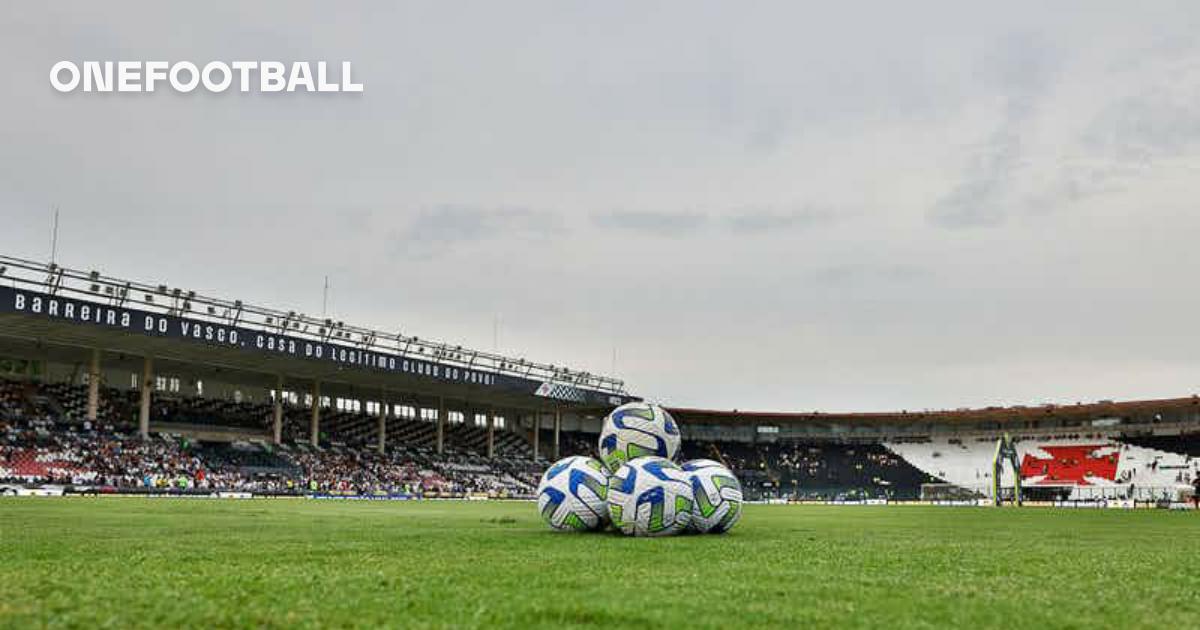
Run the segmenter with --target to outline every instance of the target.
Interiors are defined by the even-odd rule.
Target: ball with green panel
[[[552,529],[574,531],[591,531],[603,529],[608,523],[607,495],[608,474],[603,464],[595,458],[583,456],[573,456],[562,459],[550,466],[542,476],[537,491],[539,514]]]
[[[598,453],[610,472],[614,472],[624,463],[639,457],[654,456],[674,460],[679,450],[681,437],[678,425],[668,412],[660,406],[643,402],[632,402],[618,407],[605,417],[598,443]]]
[[[672,461],[661,457],[646,456],[633,459],[621,465],[609,479],[608,510],[614,527],[625,534],[636,536],[667,536],[684,532],[691,522],[693,511],[693,491],[688,473]]]
[[[693,531],[701,533],[723,533],[729,531],[740,519],[742,514],[743,494],[740,483],[734,474],[720,462],[708,459],[697,459],[685,462],[681,467],[689,476],[694,498],[691,522],[689,528]]]

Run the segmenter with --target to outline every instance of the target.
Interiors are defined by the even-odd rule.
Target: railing
[[[102,302],[115,307],[137,307],[168,315],[185,317],[276,334],[284,334],[310,340],[343,345],[363,350],[388,353],[468,369],[565,384],[612,394],[625,394],[624,381],[612,377],[476,350],[408,335],[346,324],[342,321],[329,318],[317,318],[293,311],[282,311],[235,300],[215,298],[163,284],[153,285],[107,276],[95,270],[86,272],[65,267],[0,255],[0,281],[14,287]]]

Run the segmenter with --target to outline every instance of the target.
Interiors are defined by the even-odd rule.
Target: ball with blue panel
[[[608,474],[603,464],[595,458],[583,456],[572,456],[560,460],[549,467],[543,475],[537,489],[538,510],[543,520],[554,529],[561,530],[584,531],[604,529],[608,522],[607,496]]]
[[[604,420],[598,444],[598,451],[601,458],[610,471],[614,472],[624,463],[639,457],[655,456],[673,460],[678,452],[681,438],[678,425],[668,412],[660,406],[641,402],[634,402],[617,407]]]
[[[723,533],[729,531],[742,517],[743,495],[740,483],[734,474],[720,462],[708,459],[697,459],[685,462],[681,467],[689,476],[694,498],[691,521],[689,528],[693,531],[701,533]]]
[[[664,457],[644,456],[623,463],[609,479],[608,508],[610,517],[615,528],[627,535],[642,536],[665,536],[683,532],[688,528],[693,514],[693,491],[689,475],[678,465]]]

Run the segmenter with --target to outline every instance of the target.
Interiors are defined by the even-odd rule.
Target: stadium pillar
[[[495,419],[495,412],[494,408],[488,408],[487,429],[487,455],[490,459],[494,457],[494,441]]]
[[[310,444],[315,447],[319,446],[320,405],[321,398],[320,391],[320,382],[314,379],[312,390],[312,403],[310,429]]]
[[[145,356],[144,361],[139,414],[139,433],[142,439],[148,439],[149,427],[151,403],[151,392],[154,386],[153,365],[153,357]]]
[[[562,415],[561,410],[556,408],[554,418],[554,436],[553,449],[554,459],[557,461],[560,457],[560,436]]]
[[[86,417],[88,421],[95,423],[98,416],[99,399],[100,367],[101,357],[100,350],[97,348],[92,350],[92,355],[89,370],[88,386],[87,413]]]
[[[533,442],[534,456],[535,462],[540,456],[540,443],[541,415],[539,411],[535,410],[532,415],[533,419]]]
[[[282,440],[283,394],[283,375],[277,375],[273,411],[273,438],[276,445],[281,444]]]
[[[386,423],[389,405],[387,402],[386,390],[381,390],[381,395],[379,403],[378,431],[377,440],[377,449],[380,454],[384,454],[386,447]]]
[[[439,397],[438,401],[436,435],[436,452],[441,455],[444,451],[444,430],[446,411],[444,398]]]

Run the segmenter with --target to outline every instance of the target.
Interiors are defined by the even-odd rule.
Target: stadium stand
[[[1125,436],[1121,438],[1122,442],[1132,445],[1162,451],[1181,453],[1192,458],[1200,458],[1200,433],[1186,433],[1177,435],[1143,435]]]
[[[151,416],[152,422],[197,425],[211,425],[266,430],[269,425],[271,414],[270,404],[264,403],[242,403],[225,400],[161,395],[156,399]]]
[[[486,457],[486,429],[464,421],[446,424],[443,453],[436,453],[436,423],[413,417],[387,417],[387,451],[378,453],[374,442],[379,417],[359,411],[328,411],[318,447],[308,442],[308,408],[285,404],[282,445],[267,438],[271,404],[174,395],[158,396],[153,411],[155,430],[148,439],[139,439],[134,421],[137,391],[105,387],[96,423],[80,416],[83,388],[72,384],[0,379],[0,482],[89,486],[117,491],[168,491],[248,490],[257,492],[370,494],[375,493],[530,496],[553,451],[544,439],[537,460],[527,434],[515,430],[495,433],[495,457]],[[681,457],[723,460],[739,476],[749,498],[832,501],[873,499],[918,500],[927,484],[949,485],[967,492],[962,496],[984,496],[990,484],[996,433],[955,436],[935,435],[897,439],[786,438],[766,441],[684,439]],[[1200,433],[1161,435],[1093,429],[1088,431],[1018,435],[1016,441],[1024,485],[1057,498],[1083,500],[1104,496],[1152,498],[1162,489],[1186,486],[1200,474]],[[582,430],[560,432],[561,455],[594,454],[598,434]]]
[[[8,482],[88,485],[116,489],[240,489],[292,493],[484,493],[494,496],[529,496],[549,460],[572,453],[593,454],[604,413],[635,398],[615,378],[268,307],[198,294],[184,288],[119,279],[101,273],[0,256],[7,270],[0,330],[0,478]],[[1037,494],[1077,500],[1170,495],[1200,475],[1200,395],[1169,399],[940,410],[845,413],[670,409],[683,431],[682,457],[721,459],[737,473],[750,499],[839,500],[917,499],[926,493],[977,500],[989,495],[997,437],[1012,434],[1023,486]]]
[[[430,424],[409,420],[396,435],[397,445],[384,454],[362,448],[361,439],[353,446],[337,443],[315,448],[303,441],[276,447],[261,441],[203,442],[161,431],[144,441],[111,425],[94,427],[75,418],[56,397],[69,391],[57,386],[0,381],[0,482],[32,484],[86,485],[112,489],[168,490],[248,490],[293,493],[308,491],[360,494],[377,493],[484,493],[494,496],[530,496],[535,486],[543,464],[511,458],[518,449],[508,449],[505,456],[490,459],[476,454],[478,431],[450,432],[464,439],[439,456],[430,447]],[[155,415],[167,426],[188,425],[242,426],[250,423],[264,410],[261,406],[175,397],[161,398]],[[342,428],[362,424],[363,414],[339,413]],[[336,437],[353,439],[354,433],[337,432]],[[405,434],[413,440],[400,441]],[[116,390],[107,393],[120,398]]]
[[[234,470],[244,475],[250,476],[259,475],[296,476],[299,471],[296,465],[281,451],[261,442],[250,442],[238,441],[226,443],[201,441],[191,444],[192,449],[203,462],[213,469]]]
[[[1138,488],[1167,488],[1190,483],[1200,469],[1200,462],[1191,458],[1186,451],[1192,445],[1176,436],[1161,436],[1152,442],[1165,448],[1151,448],[1121,441],[1106,432],[1093,432],[1019,436],[1016,443],[1023,483],[1031,487],[1053,487],[1061,489],[1061,498],[1082,499],[1110,495],[1105,489],[1118,489],[1117,495],[1136,494]],[[992,466],[996,445],[996,436],[942,437],[922,440],[910,439],[885,443],[888,449],[932,477],[982,493],[992,484]],[[1004,470],[1001,484],[1012,484],[1011,472]]]
[[[730,441],[685,441],[682,445],[682,459],[714,459],[724,462],[737,474],[748,496],[755,498],[780,498],[818,500],[832,500],[858,498],[911,500],[919,497],[921,485],[933,479],[877,443],[846,443],[835,440],[808,440],[758,444]],[[580,432],[564,433],[562,439],[568,454],[594,454],[598,435]]]

